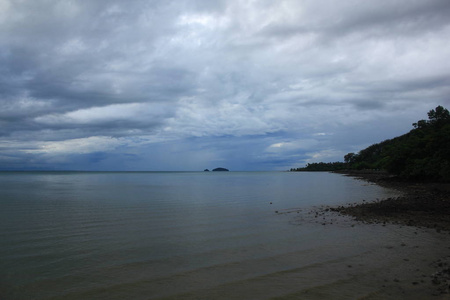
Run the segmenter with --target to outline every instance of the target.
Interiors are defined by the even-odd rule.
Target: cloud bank
[[[0,169],[151,170],[199,170],[221,166],[236,170],[281,170],[302,166],[308,162],[341,160],[346,153],[358,151],[369,145],[408,132],[413,122],[426,117],[426,112],[438,105],[450,106],[450,41],[450,4],[447,0],[355,1],[308,0],[300,1],[148,1],[28,1],[0,0]]]

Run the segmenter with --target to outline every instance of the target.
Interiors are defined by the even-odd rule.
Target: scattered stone
[[[369,201],[363,198],[361,204],[356,203],[345,206],[340,206],[329,209],[339,213],[352,216],[358,221],[362,221],[366,223],[380,223],[384,224],[388,223],[418,227],[434,228],[439,234],[445,231],[450,234],[450,191],[450,183],[416,182],[410,182],[389,175],[384,173],[370,172],[345,171],[336,173],[342,173],[348,176],[353,176],[379,185],[399,190],[405,194],[398,197],[390,197],[383,200]]]
[[[432,280],[432,283],[436,285],[442,284],[441,283],[441,281],[436,277],[435,276]]]

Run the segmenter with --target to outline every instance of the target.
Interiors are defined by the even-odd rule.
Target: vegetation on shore
[[[450,181],[450,112],[442,106],[438,106],[428,112],[428,120],[420,120],[413,124],[414,129],[407,133],[398,137],[374,144],[362,150],[358,153],[349,153],[344,156],[344,162],[322,163],[312,163],[303,168],[290,169],[293,171],[328,171],[351,170],[362,170],[367,169],[384,170],[394,175],[408,179],[422,179],[444,181]]]
[[[345,170],[350,168],[349,164],[344,162],[330,162],[326,163],[324,162],[320,162],[318,163],[309,163],[303,168],[291,168],[290,171],[334,171]]]

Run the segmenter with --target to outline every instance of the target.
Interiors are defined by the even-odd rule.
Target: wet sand
[[[364,291],[367,287],[374,286],[374,292],[365,295],[363,299],[450,299],[450,184],[446,183],[418,182],[406,181],[380,173],[353,172],[344,174],[366,182],[401,191],[401,196],[367,202],[363,199],[358,203],[345,206],[331,207],[321,207],[307,213],[314,218],[316,223],[335,226],[381,226],[391,230],[398,231],[400,238],[398,243],[388,244],[381,238],[377,250],[377,257],[370,254],[360,257],[364,263],[364,267],[355,272],[355,278],[351,285],[358,284]],[[345,220],[350,216],[352,221]],[[380,238],[375,234],[373,238]],[[341,286],[338,293],[342,292]]]
[[[316,228],[317,240],[324,239],[328,241],[320,248],[313,247],[311,251],[297,251],[266,259],[233,265],[232,272],[261,269],[260,276],[249,276],[246,280],[238,279],[222,285],[213,285],[208,289],[204,282],[214,278],[201,277],[202,287],[186,293],[160,299],[286,299],[318,300],[327,299],[339,300],[358,299],[386,299],[391,300],[406,299],[410,300],[435,299],[450,299],[448,288],[450,280],[450,239],[433,229],[387,224],[364,224],[325,208],[318,208],[314,211],[294,210],[279,213],[280,217],[292,220],[292,225]],[[283,270],[278,269],[271,271],[271,267],[278,264],[284,266],[290,266]]]

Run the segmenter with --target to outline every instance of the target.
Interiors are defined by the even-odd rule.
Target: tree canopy
[[[374,144],[356,153],[349,153],[345,155],[343,163],[319,163],[309,164],[304,168],[290,169],[294,171],[311,171],[315,170],[328,171],[333,171],[339,169],[380,169],[405,178],[425,179],[446,181],[450,181],[450,112],[442,106],[438,106],[428,112],[428,120],[420,120],[413,124],[414,129],[407,133],[398,137]]]

